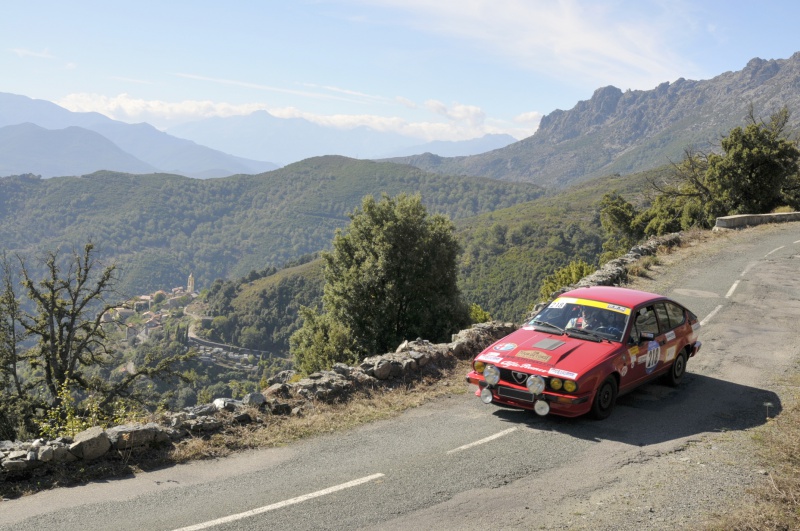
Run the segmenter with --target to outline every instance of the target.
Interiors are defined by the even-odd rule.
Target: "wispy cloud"
[[[312,92],[271,86],[244,81],[210,77],[184,73],[175,73],[176,76],[188,79],[211,82],[218,84],[237,86],[256,90],[287,94],[315,99],[330,100],[336,100],[350,102],[358,102],[352,98],[345,98],[338,96],[320,92]]]
[[[303,83],[303,85],[310,88],[321,89],[323,90],[346,95],[377,102],[391,101],[389,99],[383,96],[372,95],[357,91],[328,85],[321,85],[310,83]]]
[[[525,0],[394,0],[352,0],[352,2],[384,7],[400,14],[392,19],[397,24],[403,24],[428,33],[459,39],[472,44],[475,49],[522,67],[590,86],[610,84],[626,84],[622,88],[649,89],[664,81],[670,81],[682,75],[693,74],[697,69],[676,52],[675,43],[687,29],[685,14],[693,8],[684,1],[678,10],[673,2],[594,2],[578,0],[531,1]]]
[[[22,48],[12,48],[11,51],[19,57],[30,57],[44,59],[54,59],[55,57],[50,53],[48,49],[45,49],[41,51],[35,51]]]
[[[151,81],[145,80],[126,77],[116,76],[111,76],[111,80],[112,79],[129,83],[144,85],[150,85],[154,84]]]

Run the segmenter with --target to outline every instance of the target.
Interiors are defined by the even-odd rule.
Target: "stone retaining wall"
[[[800,221],[800,212],[791,212],[787,213],[781,213],[753,215],[749,214],[721,217],[716,219],[715,230],[724,229],[732,229],[768,223],[778,223],[796,221]]]

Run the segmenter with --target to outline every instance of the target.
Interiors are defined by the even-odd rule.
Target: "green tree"
[[[28,401],[28,413],[38,410],[65,411],[61,406],[65,396],[74,392],[79,397],[93,394],[95,407],[110,410],[113,402],[119,398],[140,398],[133,387],[135,381],[146,378],[163,378],[172,376],[174,364],[189,358],[191,354],[177,353],[167,354],[160,352],[149,357],[122,377],[110,378],[108,369],[121,365],[122,359],[110,346],[104,317],[112,306],[106,303],[105,296],[113,292],[115,265],[101,267],[94,257],[94,245],[88,242],[81,253],[76,252],[64,259],[57,251],[47,253],[42,262],[45,271],[44,278],[38,281],[33,279],[24,260],[20,257],[19,279],[29,304],[18,304],[10,269],[4,271],[4,292],[0,302],[5,317],[1,332],[5,338],[3,356],[5,380],[0,402]],[[7,335],[14,328],[24,331],[27,338],[37,341],[34,346],[23,351]],[[9,378],[7,374],[19,374],[20,369],[26,372],[26,378]]]
[[[637,219],[639,213],[635,207],[616,192],[605,193],[600,202],[600,221],[606,235],[606,239],[603,243],[603,253],[600,258],[601,263],[625,254],[643,235],[643,231]]]
[[[800,178],[798,174],[798,162],[800,155],[796,140],[790,137],[788,126],[790,113],[786,107],[772,114],[767,121],[757,119],[751,106],[746,126],[733,128],[720,142],[721,152],[708,154],[687,149],[682,160],[674,166],[674,179],[666,185],[652,183],[659,195],[650,207],[635,218],[634,224],[644,227],[645,235],[661,234],[697,226],[708,228],[713,226],[717,217],[745,213],[756,214],[769,212],[780,206],[800,207]]]
[[[540,300],[547,301],[552,298],[552,294],[564,287],[577,283],[579,280],[595,271],[594,267],[582,260],[577,260],[571,262],[566,266],[556,271],[544,279],[540,291]]]
[[[317,371],[328,369],[336,363],[352,364],[358,362],[358,356],[351,351],[352,339],[352,333],[341,323],[334,320],[330,314],[321,314],[312,308],[302,307],[300,313],[303,319],[303,326],[290,337],[290,345],[296,368],[306,374],[310,374]]]
[[[709,154],[706,181],[721,210],[728,214],[765,213],[786,204],[788,192],[798,189],[798,159],[800,155],[796,141],[787,137],[787,127],[791,112],[785,107],[771,115],[767,122],[756,120],[751,109],[748,125],[735,128],[720,142],[725,155]]]
[[[339,326],[350,334],[349,350],[361,358],[371,354],[387,352],[405,339],[421,337],[435,341],[448,338],[451,333],[469,322],[469,309],[461,298],[457,283],[457,258],[460,251],[452,222],[442,215],[428,215],[419,195],[410,196],[402,194],[393,199],[385,195],[378,202],[371,196],[364,197],[361,207],[350,214],[351,224],[344,230],[337,230],[332,251],[323,254],[325,265],[324,310],[331,322],[315,320],[332,330]],[[297,360],[299,350],[309,343],[295,340],[292,351]],[[306,342],[313,333],[297,331]],[[318,332],[315,337],[325,337]]]

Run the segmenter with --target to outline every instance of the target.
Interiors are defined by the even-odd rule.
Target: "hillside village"
[[[124,337],[120,340],[130,347],[154,337],[163,337],[169,319],[179,319],[186,316],[192,317],[202,325],[210,323],[211,317],[189,315],[187,307],[200,296],[195,287],[194,275],[190,273],[186,286],[173,287],[169,291],[159,290],[149,294],[137,296],[123,304],[113,308],[104,314],[103,319],[104,323],[115,323],[124,330]],[[259,369],[258,362],[270,353],[214,342],[198,336],[195,332],[195,323],[191,322],[186,324],[185,337],[179,342],[185,342],[185,346],[195,348],[197,352],[196,360],[205,365],[215,365],[221,368],[256,373]]]

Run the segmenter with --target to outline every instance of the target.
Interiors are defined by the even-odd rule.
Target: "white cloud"
[[[157,100],[147,100],[132,98],[127,94],[123,94],[113,97],[95,94],[80,93],[69,95],[55,103],[74,112],[98,112],[116,120],[127,122],[139,122],[146,121],[157,127],[164,128],[168,125],[212,117],[223,117],[250,114],[259,110],[267,110],[267,106],[263,104],[250,104],[238,105],[208,101],[189,100],[180,102],[168,102]]]
[[[236,104],[190,100],[178,102],[170,102],[134,98],[126,94],[110,97],[96,94],[80,93],[69,95],[55,103],[74,112],[98,112],[116,120],[132,123],[146,122],[163,129],[176,124],[212,117],[224,117],[250,114],[254,112],[264,110],[279,118],[302,118],[322,126],[341,129],[349,129],[364,126],[383,132],[392,132],[426,141],[441,140],[466,140],[492,133],[505,133],[520,138],[531,135],[536,129],[528,123],[512,124],[501,121],[487,119],[484,112],[476,106],[456,104],[450,107],[434,100],[426,101],[426,107],[436,114],[445,117],[446,121],[412,121],[396,116],[384,116],[369,114],[340,114],[326,115],[304,111],[294,107],[272,108],[260,103]]]
[[[396,96],[395,101],[406,107],[410,109],[416,109],[419,107],[416,103],[409,99],[401,96]]]
[[[534,124],[538,125],[542,118],[543,114],[537,111],[533,111],[529,112],[523,113],[514,117],[514,122],[523,124],[525,123],[530,124]]]
[[[19,57],[30,57],[48,59],[53,59],[54,57],[47,48],[41,51],[36,51],[20,48],[14,48],[10,50]]]
[[[479,127],[484,121],[486,117],[484,112],[478,106],[466,105],[455,103],[452,107],[448,107],[443,103],[437,100],[427,100],[424,105],[432,112],[442,116],[453,122],[465,123],[473,127]]]

